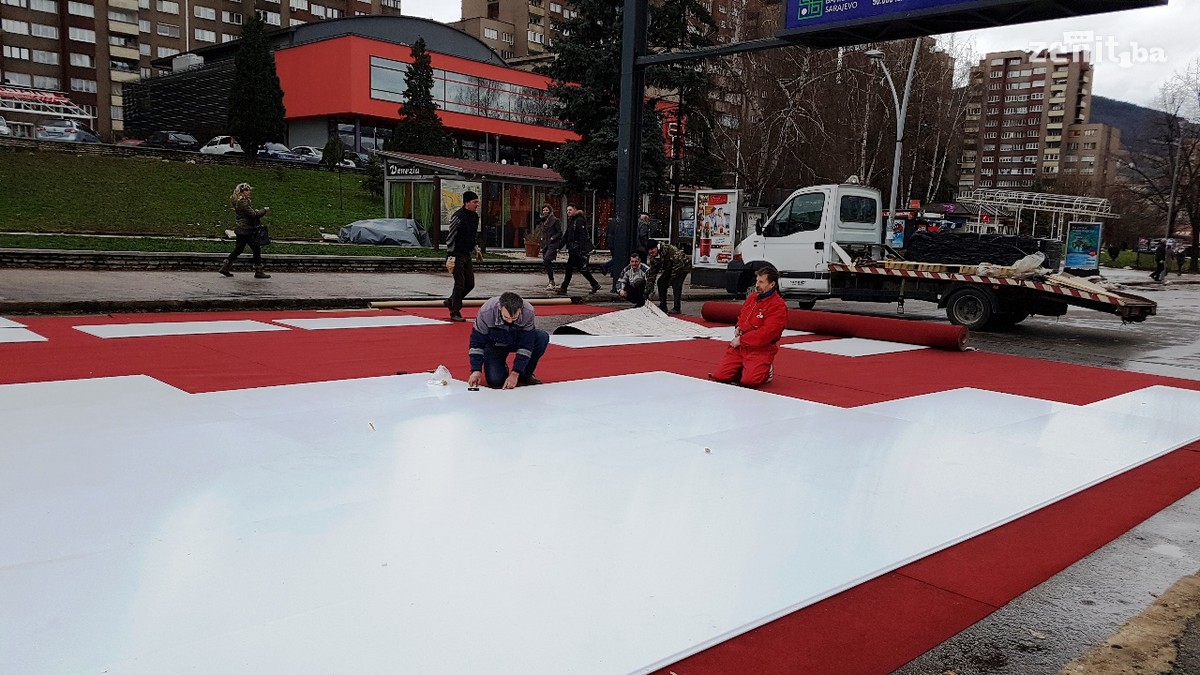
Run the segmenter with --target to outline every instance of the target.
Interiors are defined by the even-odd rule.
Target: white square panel
[[[0,445],[0,588],[0,672],[212,673],[216,672],[625,673],[651,670],[1012,519],[1189,441],[1200,428],[971,390],[848,410],[666,373],[648,373],[470,393],[460,381],[432,388],[425,374],[191,395],[139,378],[108,378],[56,387],[0,386],[0,400],[23,400],[31,413],[4,420],[23,440]],[[939,423],[939,415],[986,416],[1012,415],[1007,426],[974,428]]]
[[[781,345],[782,348],[841,356],[854,357],[871,356],[926,349],[926,346],[857,338],[840,338],[834,339]]]
[[[283,327],[252,320],[229,320],[225,321],[193,321],[134,323],[89,325],[75,326],[74,329],[102,338],[117,338],[237,333],[289,330]]]
[[[24,327],[0,327],[0,343],[44,342],[48,339]]]
[[[318,330],[359,328],[445,325],[449,322],[416,316],[404,315],[389,315],[385,316],[366,316],[299,319],[275,319],[273,322],[307,330]]]
[[[8,318],[0,317],[0,328],[18,328],[25,327],[25,324],[17,322]]]
[[[1200,391],[1163,386],[1153,386],[1147,388],[1092,403],[1082,407],[1090,410],[1142,417],[1163,421],[1172,424],[1195,417],[1200,411]]]
[[[602,336],[575,334],[552,334],[550,338],[550,343],[559,346],[571,348],[586,348],[635,345],[668,342],[676,342],[694,339],[686,337],[656,337],[634,336]]]
[[[712,332],[712,338],[717,340],[729,342],[733,339],[736,326],[722,326],[708,329]],[[782,334],[782,338],[813,335],[809,332],[785,329]]]
[[[930,428],[948,429],[968,433],[973,433],[1076,408],[1070,405],[1039,399],[972,388],[960,388],[862,406],[858,410],[888,417],[916,422]]]

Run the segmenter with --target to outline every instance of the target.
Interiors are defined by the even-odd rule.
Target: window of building
[[[396,9],[400,9],[400,0],[381,0],[381,5],[387,7],[391,7]]]
[[[1089,129],[1084,131],[1083,135],[1086,136],[1094,136],[1097,134],[1097,130],[1093,129]]]
[[[514,35],[509,33],[505,32],[502,35],[502,42],[509,44],[514,44]]]
[[[70,84],[71,90],[88,93],[96,93],[96,81],[92,80],[77,78],[70,78]]]
[[[528,25],[535,26],[543,26],[542,18],[540,16],[532,15],[528,15]]]
[[[308,22],[303,21],[303,20],[291,18],[289,21],[289,26],[292,27],[303,25]]]
[[[498,31],[493,28],[484,28],[484,37],[487,39],[496,40],[498,37]]]
[[[222,42],[225,43],[237,40],[238,36],[226,33],[222,33]]]
[[[549,11],[555,13],[562,13],[563,9],[561,4],[553,2],[549,3]]]
[[[23,35],[29,35],[29,24],[26,22],[7,19],[0,19],[0,29],[7,33]]]
[[[58,65],[60,62],[60,57],[58,52],[38,50],[32,50],[32,61],[36,63],[52,65]]]
[[[55,26],[32,23],[30,25],[30,35],[37,37],[52,39],[59,39],[59,29]],[[91,35],[91,42],[95,41],[95,35],[94,31],[86,30],[81,30],[82,33]],[[72,27],[71,31],[77,30]]]
[[[289,8],[293,10],[304,11],[308,11],[309,7],[308,0],[289,0]]]
[[[114,21],[131,24],[137,24],[137,13],[133,11],[117,8],[110,8],[108,11],[108,18]]]
[[[152,72],[151,68],[147,67],[141,67],[140,70],[140,74],[142,79],[147,79],[152,76]]]
[[[36,75],[33,78],[33,82],[32,86],[36,88],[54,90],[59,90],[61,86],[60,80],[56,77]]]
[[[30,60],[30,50],[26,48],[22,48],[9,45],[3,45],[3,57],[22,60]]]
[[[193,9],[194,16],[197,18],[211,20],[216,20],[216,10],[213,8],[199,5],[195,5]]]
[[[242,14],[234,12],[224,11],[222,13],[222,22],[233,25],[241,25],[243,20]]]
[[[58,12],[56,0],[29,0],[29,8],[36,11],[51,13],[56,13]]]
[[[158,58],[161,58],[173,56],[179,53],[179,50],[177,49],[167,47],[159,46],[156,53]]]
[[[11,85],[28,87],[32,85],[32,78],[29,74],[12,71],[5,71],[5,77]]]
[[[178,15],[179,13],[179,4],[173,0],[156,0],[156,9],[161,12]]]
[[[194,30],[194,36],[197,41],[215,43],[217,40],[217,35],[215,31],[198,28]]]
[[[70,63],[73,66],[89,68],[94,68],[94,57],[91,55],[71,52],[69,57]]]
[[[255,10],[260,19],[269,25],[279,26],[281,23],[281,18],[279,13],[262,10]]]
[[[328,8],[326,6],[316,3],[312,3],[310,8],[311,13],[318,17],[322,18],[326,18]]]
[[[95,17],[94,5],[72,1],[67,2],[68,8],[68,12],[73,15],[87,17]]]
[[[327,10],[326,18],[331,19],[340,18],[342,15],[342,10],[333,7],[329,7]]]
[[[181,37],[181,31],[179,26],[170,24],[160,23],[157,26],[157,34],[161,36],[176,38]]]
[[[0,0],[0,4],[17,7],[24,8],[28,8],[27,0]]]
[[[151,45],[144,43],[139,43],[139,51],[140,55],[149,57],[151,54]]]
[[[112,120],[116,121],[120,121],[124,119],[123,112],[123,106],[110,106],[110,115]]]
[[[527,32],[527,38],[529,43],[544,44],[544,38],[543,34],[535,32],[531,30]]]

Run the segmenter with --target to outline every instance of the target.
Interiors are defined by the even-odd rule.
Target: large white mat
[[[839,408],[659,372],[498,391],[467,392],[462,382],[430,387],[424,374],[191,395],[142,377],[0,387],[5,442],[0,446],[0,673],[614,673],[645,672],[1005,522],[1199,438],[1200,418],[1183,414],[1165,425],[1157,410],[1194,410],[1196,393],[1159,387],[1082,408],[977,390],[962,390],[853,409]],[[995,424],[945,424],[958,417]],[[613,424],[614,413],[638,423]]]
[[[44,342],[48,339],[24,327],[6,327],[0,326],[0,343]]]
[[[908,344],[862,338],[839,338],[835,339],[781,345],[782,348],[841,356],[854,357],[871,356],[927,349],[928,347],[921,345]]]
[[[449,322],[415,316],[403,315],[392,315],[388,316],[368,316],[301,319],[275,319],[274,322],[302,329],[309,330],[385,327],[443,325]]]
[[[10,319],[4,317],[0,317],[0,328],[18,328],[25,327],[25,324],[20,323]]]
[[[288,328],[251,320],[193,321],[132,323],[87,325],[75,326],[76,330],[102,338],[116,338],[162,336],[236,333],[289,330]]]

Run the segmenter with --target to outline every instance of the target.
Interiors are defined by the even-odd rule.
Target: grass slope
[[[352,221],[383,216],[383,202],[360,189],[361,174],[342,174],[342,208],[339,208],[338,174],[324,171],[198,164],[143,158],[106,157],[54,152],[19,153],[0,153],[0,203],[0,231],[218,237],[235,224],[228,198],[236,184],[245,180],[255,187],[254,205],[273,209],[267,219],[274,238],[317,240],[321,226],[331,232]]]

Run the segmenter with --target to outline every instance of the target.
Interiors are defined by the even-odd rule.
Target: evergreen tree
[[[555,60],[538,71],[554,79],[549,92],[560,102],[559,117],[570,123],[581,139],[569,142],[550,153],[550,160],[573,192],[592,188],[605,196],[615,194],[619,120],[622,20],[619,4],[610,0],[579,0],[574,3],[576,14],[570,19],[556,23],[568,35],[549,46]],[[665,185],[667,166],[660,118],[650,100],[643,109],[643,125],[640,190],[644,193],[659,193]]]
[[[266,26],[258,16],[251,14],[242,27],[242,34],[235,60],[235,70],[229,102],[229,128],[252,163],[262,142],[283,140],[286,130],[282,88],[277,74],[272,50],[266,38]]]
[[[413,61],[405,75],[406,90],[403,95],[404,101],[399,110],[400,118],[392,137],[385,145],[384,149],[421,154],[451,157],[455,155],[455,143],[447,133],[437,113],[438,106],[433,102],[432,93],[434,81],[430,57],[423,38],[418,38],[411,48]]]

